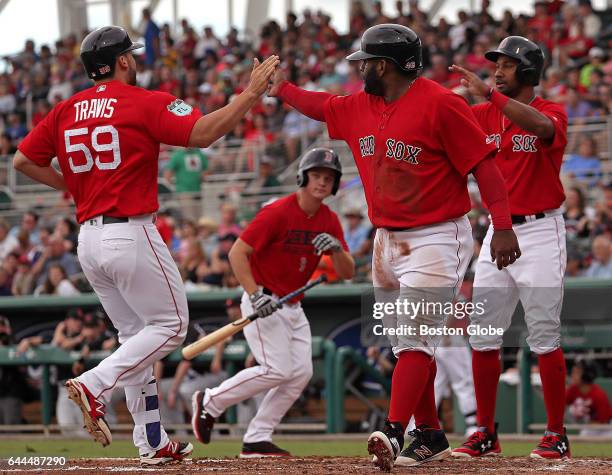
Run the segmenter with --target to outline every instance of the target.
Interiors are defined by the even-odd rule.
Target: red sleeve
[[[567,144],[567,133],[568,119],[566,111],[562,105],[550,102],[547,102],[539,112],[547,116],[552,122],[554,126],[554,135],[552,140],[541,140],[542,145],[546,148],[551,149],[564,149]]]
[[[488,156],[494,154],[497,150],[494,145],[486,143],[486,136],[465,100],[459,95],[452,93],[441,97],[437,104],[437,108],[433,116],[432,128],[437,131],[438,140],[455,169],[465,177],[478,163]]]
[[[477,182],[481,195],[489,210],[493,224],[494,230],[507,230],[512,229],[512,223],[511,219],[508,195],[504,179],[499,169],[495,163],[493,158],[480,161],[472,171]]]
[[[279,238],[284,228],[283,224],[284,220],[282,213],[274,212],[279,208],[266,206],[258,212],[253,220],[241,234],[240,238],[257,252],[262,250],[271,242]]]
[[[345,140],[349,139],[349,132],[354,116],[354,106],[357,100],[356,95],[350,95],[348,96],[332,96],[326,101],[325,108],[325,118],[330,138],[335,139],[341,139]]]
[[[281,86],[279,90],[279,97],[293,107],[303,114],[315,120],[321,121],[325,121],[325,117],[324,110],[326,102],[332,95],[325,92],[315,92],[304,90],[286,81]]]
[[[26,157],[38,165],[44,167],[49,166],[53,157],[57,156],[57,152],[55,140],[55,126],[56,108],[54,108],[24,139],[19,145],[18,148]]]
[[[148,107],[143,108],[146,114],[143,122],[148,128],[150,134],[158,141],[165,144],[179,146],[187,146],[191,132],[197,120],[202,116],[201,112],[183,101],[167,93],[153,92],[146,98]]]

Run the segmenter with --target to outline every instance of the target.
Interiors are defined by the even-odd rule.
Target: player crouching
[[[351,279],[354,273],[354,263],[343,237],[343,232],[337,215],[322,203],[324,199],[337,192],[342,172],[338,155],[330,149],[316,148],[306,153],[300,162],[297,179],[299,190],[262,208],[232,248],[229,257],[233,271],[245,291],[242,298],[241,309],[243,315],[250,315],[256,312],[260,318],[244,328],[244,333],[251,352],[259,364],[238,373],[215,388],[198,391],[193,395],[193,410],[192,425],[195,437],[204,444],[209,443],[215,420],[229,407],[262,392],[267,392],[246,432],[240,458],[290,456],[288,452],[272,444],[272,435],[275,427],[302,392],[312,376],[312,348],[310,327],[300,303],[301,295],[280,307],[277,299],[306,284],[316,268],[323,253],[330,254],[337,274],[342,279]]]

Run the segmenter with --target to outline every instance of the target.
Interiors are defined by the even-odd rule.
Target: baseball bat
[[[246,326],[258,318],[257,311],[252,314],[228,324],[191,344],[183,348],[182,354],[185,359],[190,360],[199,354],[205,351],[219,342],[224,340],[239,332]],[[327,280],[327,276],[324,274],[315,280],[309,282],[303,286],[288,294],[279,299],[279,303],[284,303],[288,301],[313,287]]]

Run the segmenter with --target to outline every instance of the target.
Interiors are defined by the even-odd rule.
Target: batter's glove
[[[283,306],[273,297],[264,293],[260,289],[249,296],[252,305],[256,313],[259,318],[263,318],[269,316],[277,310]]]
[[[312,240],[312,244],[313,244],[316,250],[318,255],[328,251],[335,252],[340,251],[342,248],[341,242],[336,238],[327,233],[320,233]]]

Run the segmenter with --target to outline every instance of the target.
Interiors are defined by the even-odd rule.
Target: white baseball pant
[[[96,367],[77,377],[95,396],[107,403],[113,388],[125,387],[126,402],[135,423],[133,438],[142,455],[167,445],[168,437],[161,425],[158,406],[157,388],[153,375],[153,364],[175,349],[184,341],[188,324],[188,312],[187,301],[182,279],[176,265],[153,223],[152,214],[130,218],[127,223],[104,224],[101,216],[87,220],[82,224],[79,235],[78,256],[84,272],[113,324],[117,328],[120,347]]]
[[[312,348],[310,327],[301,305],[298,303],[285,305],[270,316],[258,319],[243,329],[250,350],[258,363],[258,365],[241,371],[215,388],[206,389],[203,404],[206,411],[214,417],[218,417],[229,407],[264,391],[268,391],[261,403],[243,438],[245,443],[271,441],[274,429],[304,389],[312,376]],[[241,304],[242,315],[251,315],[254,311],[247,294],[243,293]]]

